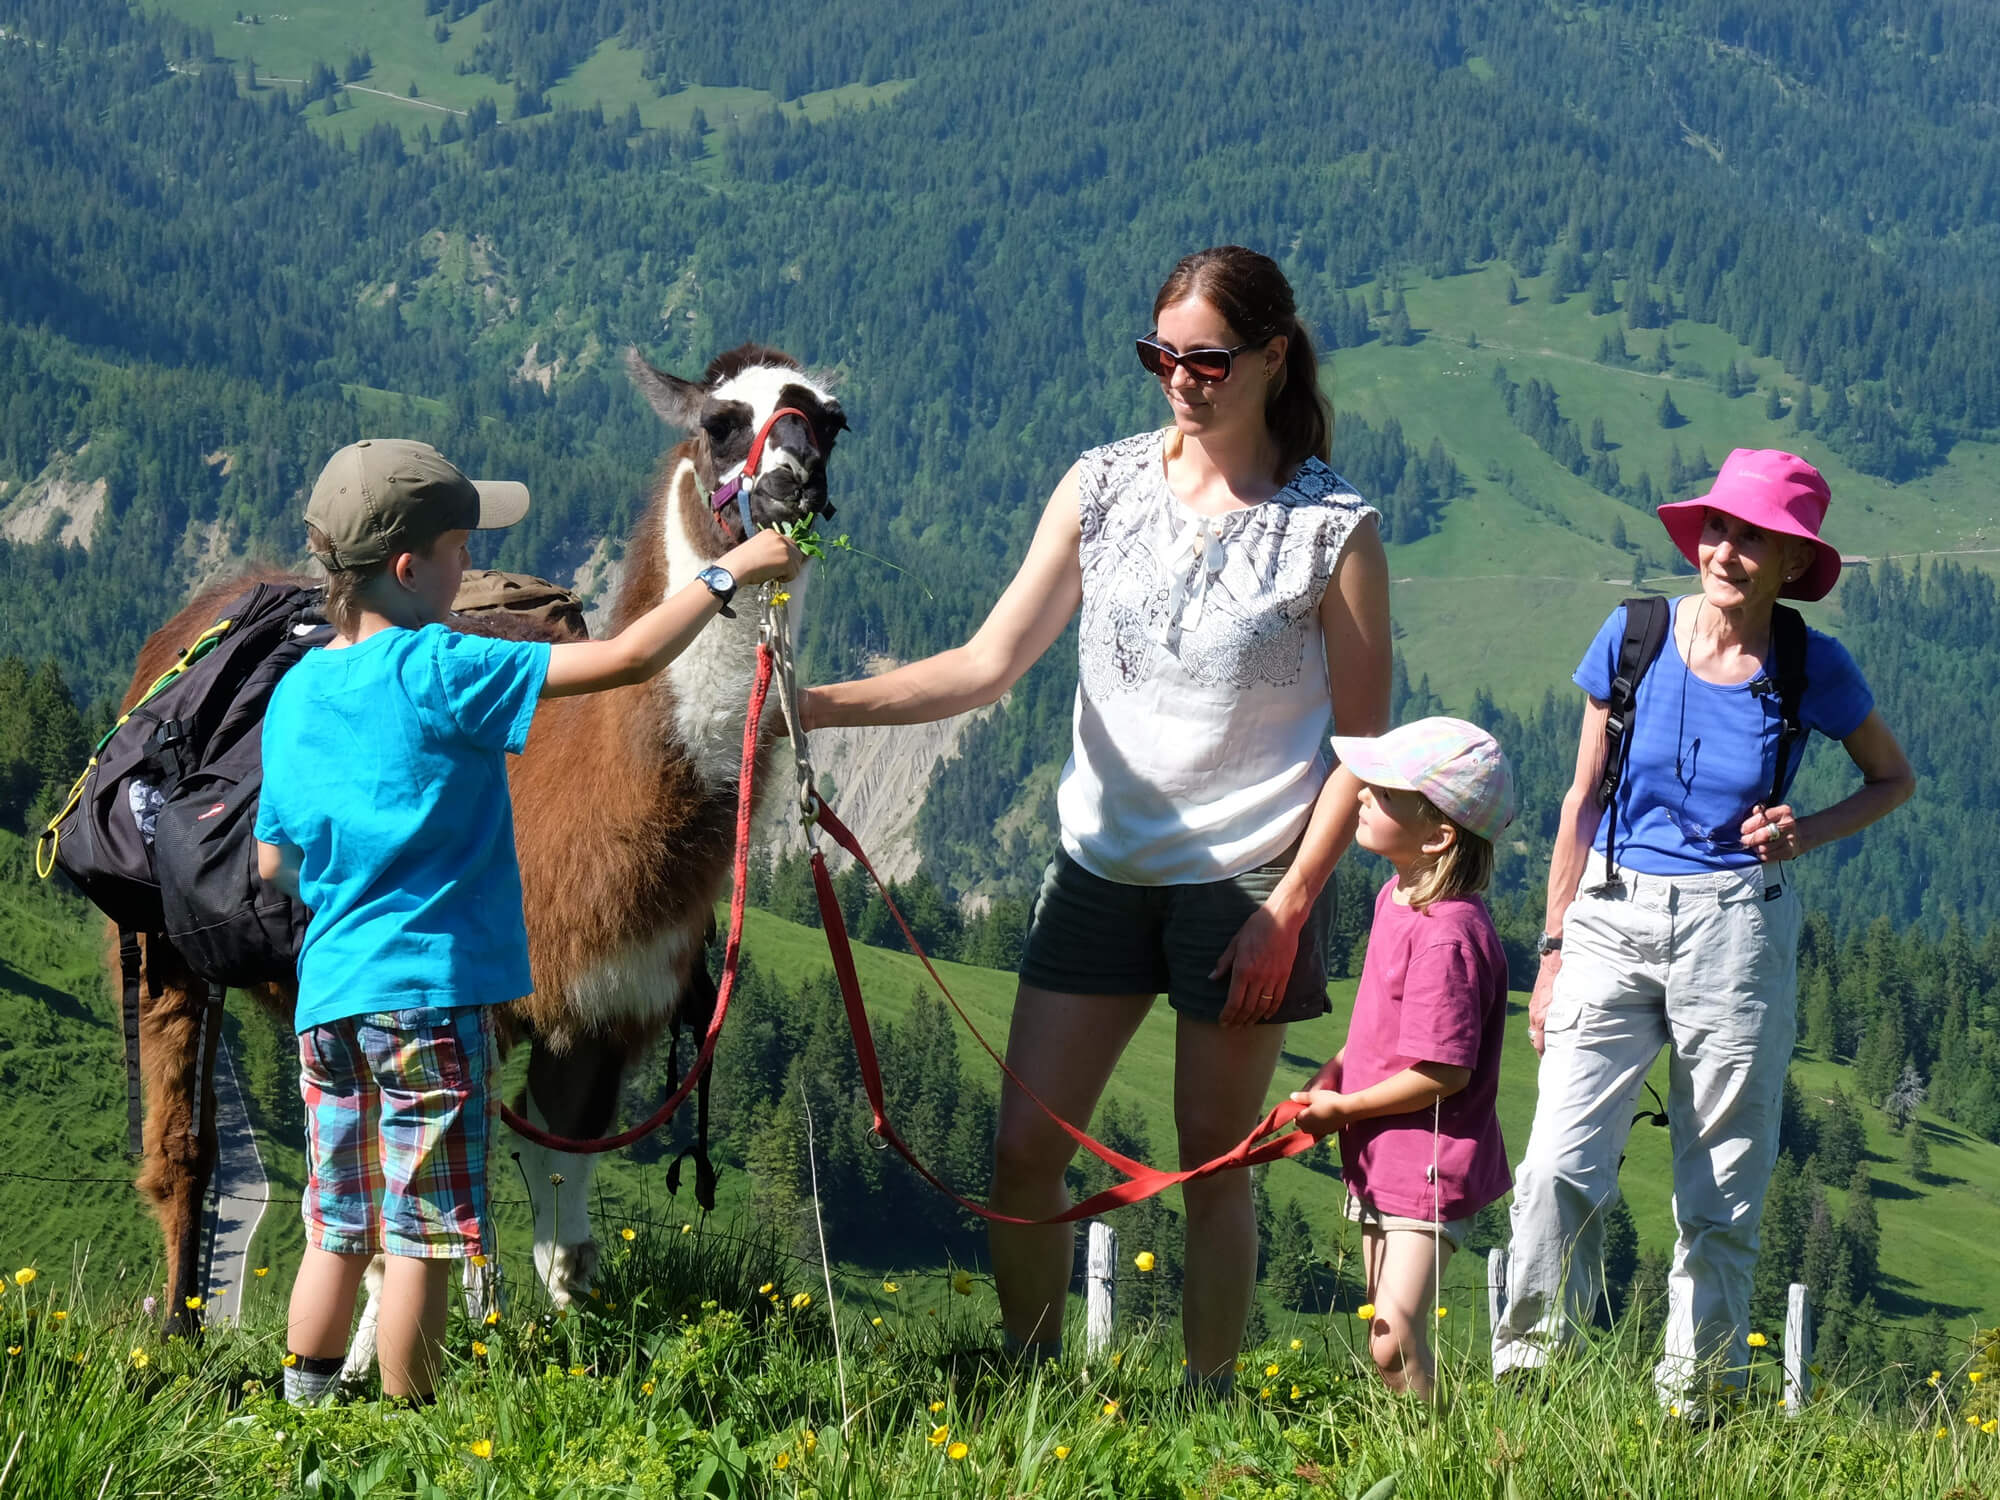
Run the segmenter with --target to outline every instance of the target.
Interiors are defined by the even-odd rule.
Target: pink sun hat
[[[1366,784],[1422,792],[1441,813],[1468,832],[1493,842],[1514,818],[1518,807],[1512,770],[1500,746],[1490,733],[1464,720],[1440,716],[1413,721],[1376,738],[1332,736],[1332,746],[1342,765]]]
[[[1841,571],[1840,553],[1818,535],[1831,498],[1828,485],[1817,469],[1801,457],[1781,450],[1736,449],[1727,457],[1707,495],[1659,506],[1658,514],[1672,541],[1689,561],[1699,567],[1698,543],[1710,507],[1769,532],[1813,541],[1817,555],[1807,570],[1780,590],[1781,596],[1815,602],[1831,591]]]

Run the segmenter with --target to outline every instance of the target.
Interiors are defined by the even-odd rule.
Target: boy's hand
[[[788,581],[796,576],[803,566],[804,558],[796,544],[774,527],[759,532],[718,559],[719,565],[728,570],[741,587],[770,581]]]
[[[1301,1132],[1318,1137],[1337,1131],[1349,1122],[1348,1109],[1351,1097],[1331,1089],[1316,1088],[1305,1091],[1292,1093],[1289,1100],[1307,1106],[1294,1123]]]

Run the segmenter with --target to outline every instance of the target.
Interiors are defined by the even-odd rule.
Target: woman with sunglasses
[[[867,680],[811,689],[802,698],[804,727],[926,722],[995,702],[1081,613],[1073,750],[1057,791],[1061,846],[1043,878],[1023,959],[1008,1049],[1008,1064],[1054,1112],[1087,1122],[1119,1057],[1160,993],[1177,1014],[1174,1108],[1181,1163],[1195,1166],[1239,1143],[1260,1116],[1287,1022],[1324,1013],[1329,874],[1356,827],[1358,782],[1330,772],[1325,726],[1364,736],[1386,729],[1391,663],[1386,565],[1375,513],[1327,467],[1331,423],[1310,341],[1279,267],[1254,251],[1222,246],[1184,258],[1160,288],[1138,358],[1159,381],[1172,424],[1084,453],[1054,490],[1022,567],[968,644]],[[1257,1242],[1248,1175],[1229,1171],[1185,1185],[1184,1333],[1190,1380],[1226,1392],[1255,1286]],[[1057,1354],[1074,1255],[1071,1226],[993,1224],[990,1245],[1009,1344],[1038,1358]],[[1002,1090],[991,1204],[998,1212],[1038,1221],[1063,1211],[1073,1142],[1011,1083]]]
[[[1699,592],[1674,602],[1657,658],[1640,681],[1623,742],[1626,765],[1606,805],[1607,726],[1629,611],[1621,604],[1597,634],[1573,679],[1587,694],[1572,789],[1565,796],[1552,857],[1540,967],[1529,1010],[1529,1038],[1542,1057],[1532,1135],[1516,1177],[1506,1307],[1493,1332],[1495,1374],[1540,1366],[1596,1304],[1603,1231],[1641,1084],[1663,1046],[1670,1049],[1669,1117],[1678,1237],[1670,1273],[1665,1349],[1654,1376],[1662,1401],[1683,1404],[1712,1378],[1739,1384],[1747,1358],[1749,1300],[1763,1200],[1777,1152],[1782,1084],[1794,1044],[1800,901],[1792,859],[1865,828],[1910,797],[1914,775],[1851,657],[1832,637],[1800,627],[1804,682],[1794,735],[1781,732],[1786,660],[1775,610],[1781,599],[1820,600],[1835,585],[1841,557],[1818,533],[1830,496],[1824,478],[1805,460],[1777,451],[1735,450],[1706,496],[1659,507],[1668,535],[1699,572]],[[1801,816],[1784,797],[1812,729],[1840,742],[1862,775],[1862,786],[1829,809]]]

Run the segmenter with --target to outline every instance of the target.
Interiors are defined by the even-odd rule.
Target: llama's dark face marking
[[[689,430],[695,449],[693,459],[704,489],[711,493],[741,475],[759,430],[778,412],[767,435],[755,475],[749,477],[749,511],[757,527],[789,524],[814,511],[828,515],[827,462],[839,434],[849,426],[839,403],[823,385],[780,352],[748,344],[713,361],[700,384],[656,370],[633,353],[628,361],[638,385],[658,414],[671,425]],[[741,522],[735,506],[718,511],[718,522],[731,541],[740,540]]]

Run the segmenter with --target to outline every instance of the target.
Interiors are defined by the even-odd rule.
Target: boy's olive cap
[[[407,439],[365,439],[347,446],[334,453],[318,476],[304,518],[326,536],[331,548],[315,554],[332,571],[348,570],[383,563],[398,551],[408,551],[410,536],[432,537],[452,529],[500,529],[518,522],[529,509],[529,493],[524,485],[512,481],[469,480],[431,445]]]

